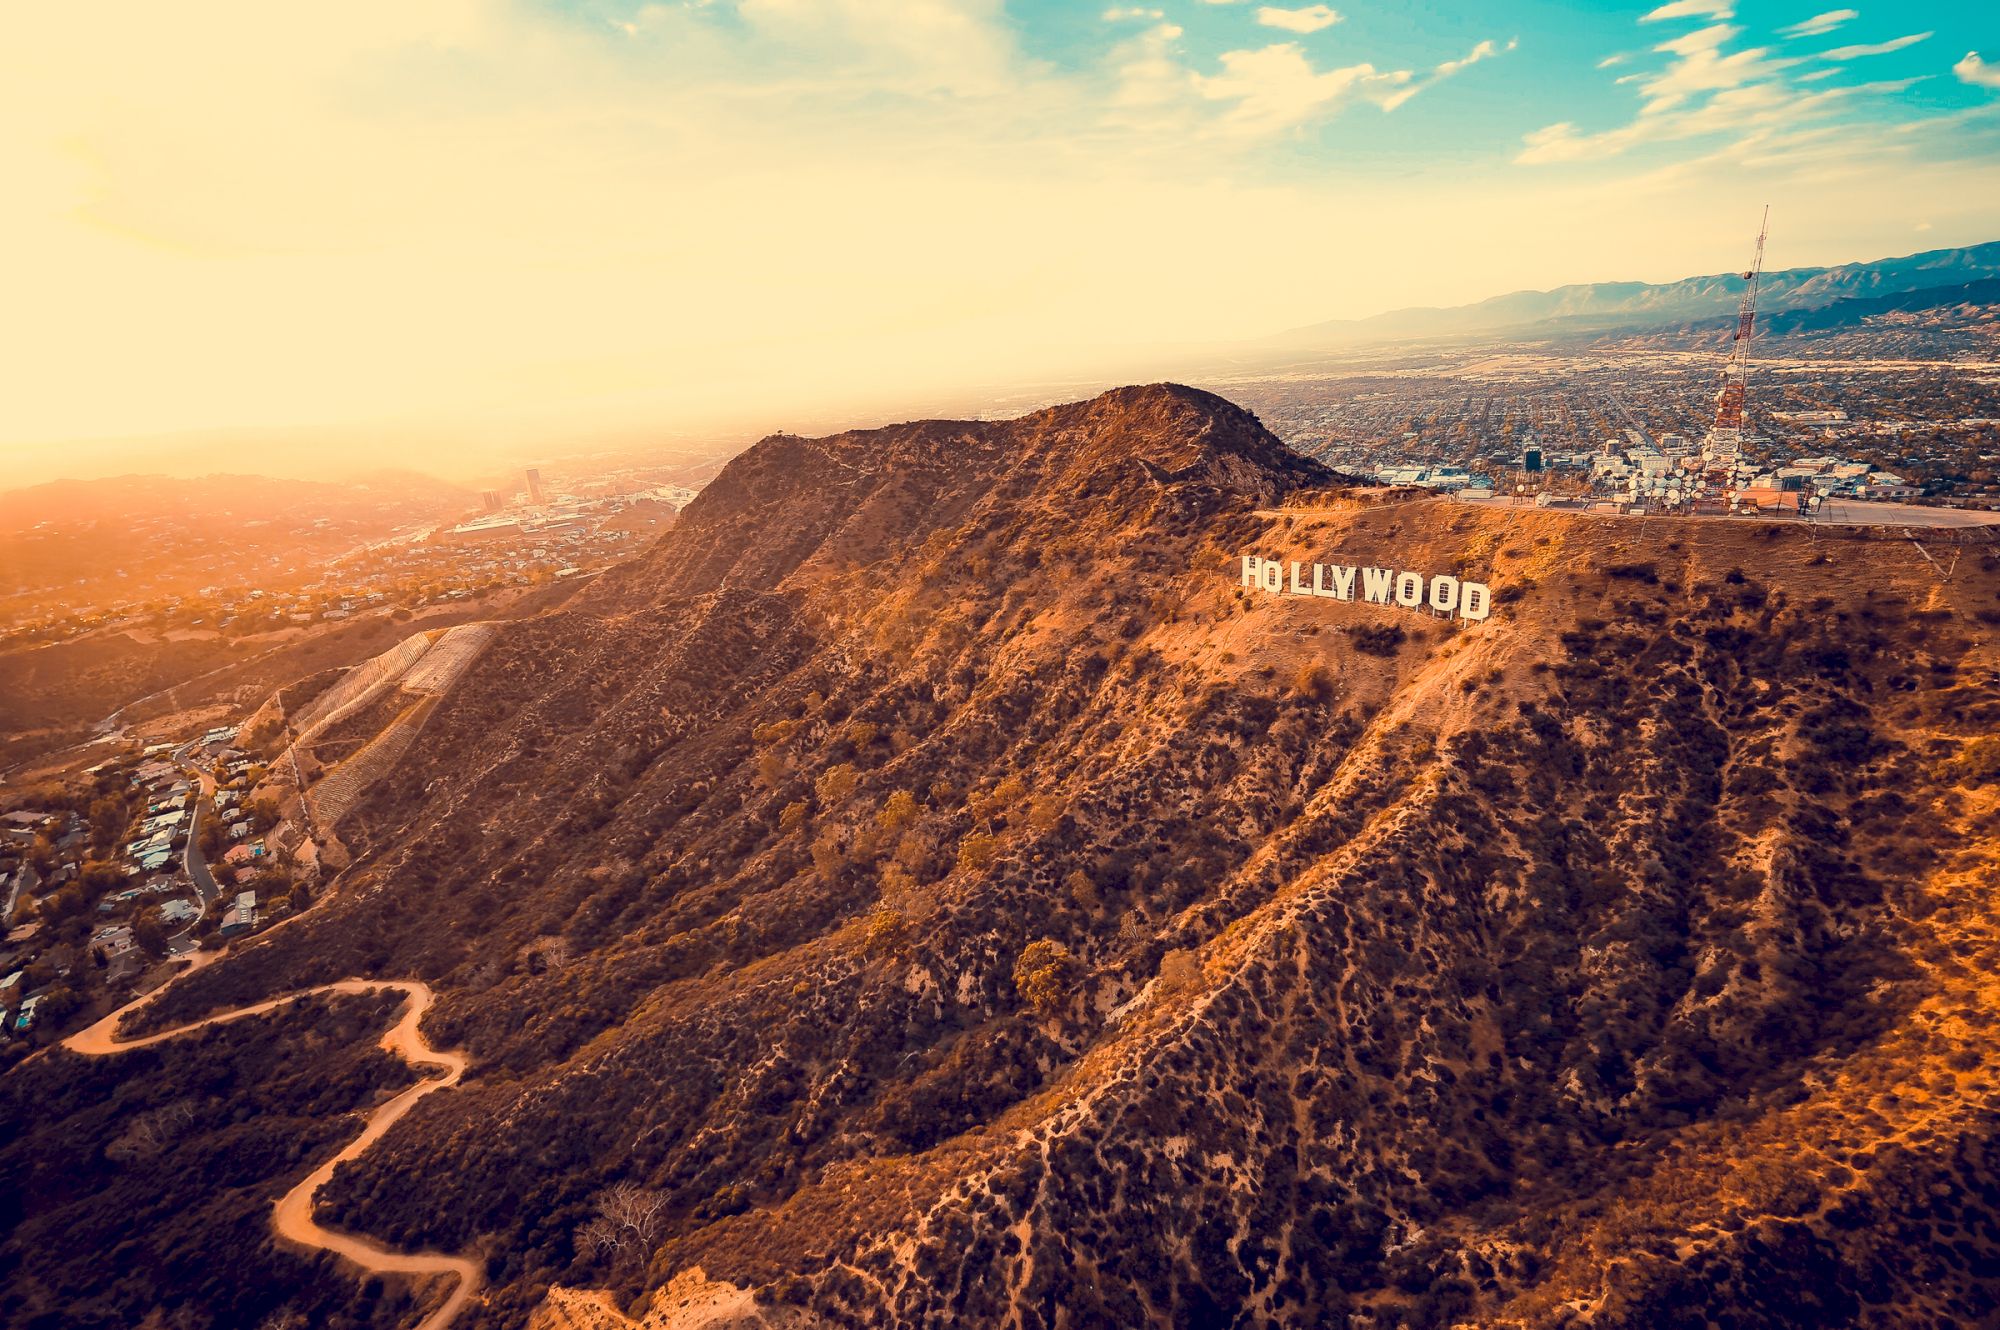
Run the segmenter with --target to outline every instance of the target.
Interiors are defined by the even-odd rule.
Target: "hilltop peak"
[[[1122,388],[1006,421],[919,420],[816,438],[787,434],[771,435],[735,458],[685,511],[674,533],[648,559],[607,581],[598,595],[700,594],[752,583],[769,588],[797,575],[816,577],[890,558],[981,512],[993,523],[1047,522],[1067,528],[1154,529],[1231,509],[1268,504],[1294,488],[1337,482],[1338,474],[1288,448],[1249,412],[1207,392],[1174,383]]]

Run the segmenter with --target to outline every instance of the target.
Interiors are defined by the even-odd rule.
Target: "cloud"
[[[1267,6],[1258,9],[1257,20],[1262,25],[1301,34],[1310,34],[1332,26],[1342,21],[1344,17],[1326,4],[1312,4],[1302,8],[1290,9]]]
[[[2000,64],[1990,64],[1983,60],[1979,52],[1972,51],[1951,68],[1960,81],[1968,85],[1991,89],[2000,89]]]
[[[979,410],[965,384],[1088,375],[1134,346],[1232,336],[1411,303],[1446,304],[1646,259],[1650,272],[1704,271],[1703,243],[1756,159],[1812,160],[1815,180],[1773,182],[1789,215],[1817,217],[1824,258],[1870,249],[1920,216],[1957,235],[2000,213],[2000,179],[1956,124],[1909,135],[1904,158],[1861,174],[1834,110],[1871,94],[1813,103],[1789,73],[1652,112],[1638,131],[1558,110],[1549,151],[1607,155],[1635,143],[1714,135],[1675,157],[1672,188],[1614,169],[1494,178],[1430,142],[1396,147],[1385,172],[1325,145],[1265,142],[1341,114],[1362,119],[1444,76],[1485,81],[1471,40],[1400,68],[1372,49],[1338,59],[1253,51],[1191,68],[1178,25],[1162,20],[1099,23],[1107,0],[1083,8],[1101,58],[1060,64],[1037,59],[1001,0],[777,0],[617,9],[508,0],[355,0],[319,10],[247,0],[0,6],[0,177],[11,185],[0,223],[8,315],[0,320],[0,449],[15,484],[77,466],[63,439],[228,428],[326,427],[325,458],[388,437],[455,475],[476,476],[504,446],[627,431],[722,446],[780,424],[816,431],[936,409]],[[1119,6],[1205,14],[1193,1],[1115,0]],[[1649,81],[1681,54],[1634,60]],[[1196,254],[1202,281],[1166,282]]]
[[[1641,82],[1641,91],[1649,100],[1645,111],[1654,114],[1673,108],[1698,95],[1732,89],[1773,75],[1798,61],[1789,59],[1771,59],[1768,48],[1756,47],[1727,53],[1724,48],[1742,29],[1726,24],[1715,24],[1656,46],[1655,52],[1676,56],[1661,73]]]
[[[1825,12],[1779,30],[1781,35],[1792,38],[1823,35],[1858,17],[1859,11],[1852,9],[1841,9]]]
[[[1170,127],[1177,119],[1174,112],[1184,105],[1194,88],[1194,76],[1178,59],[1177,44],[1184,32],[1177,24],[1159,23],[1114,48],[1107,61],[1113,89],[1108,116],[1110,123],[1131,128]]]
[[[1003,92],[1016,80],[1019,56],[997,0],[900,0],[893,8],[873,0],[738,0],[738,16],[772,46],[797,52],[819,67],[907,92],[943,91],[960,95],[990,95]],[[641,13],[657,13],[663,6],[654,5]]]
[[[1449,77],[1481,61],[1506,51],[1510,52],[1518,48],[1518,39],[1510,39],[1503,47],[1488,39],[1480,42],[1464,57],[1444,61],[1437,66],[1434,72],[1437,78]]]
[[[1642,16],[1639,22],[1646,23],[1693,17],[1701,17],[1719,20],[1731,19],[1735,12],[1731,0],[1671,0]]]
[[[1384,71],[1367,62],[1318,72],[1297,43],[1282,43],[1255,50],[1230,51],[1221,55],[1222,73],[1196,77],[1195,84],[1202,98],[1234,103],[1225,123],[1239,133],[1264,134],[1289,129],[1363,98],[1380,103],[1414,78],[1410,70]]]
[[[1414,97],[1468,67],[1490,57],[1517,49],[1519,39],[1510,39],[1503,48],[1490,39],[1479,42],[1466,56],[1441,62],[1422,80],[1410,83],[1383,96],[1380,101],[1383,111],[1394,111]]]
[[[1612,68],[1626,63],[1631,57],[1625,53],[1617,53],[1600,59],[1595,67],[1600,70]]]
[[[1115,22],[1129,20],[1161,20],[1164,16],[1163,11],[1155,8],[1113,6],[1104,11],[1102,16],[1105,21]]]
[[[1886,54],[1909,47],[1925,40],[1935,34],[1928,32],[1908,35],[1880,43],[1842,46],[1821,53],[1819,58],[1830,61],[1843,61],[1856,58]]]
[[[1890,97],[1912,85],[1910,80],[1813,87],[1843,72],[1840,67],[1797,70],[1807,59],[1777,56],[1765,47],[1736,48],[1742,29],[1729,23],[1713,23],[1654,46],[1653,53],[1670,57],[1664,67],[1651,72],[1621,76],[1617,83],[1636,83],[1643,102],[1629,123],[1592,132],[1569,120],[1556,121],[1526,135],[1514,160],[1525,165],[1605,160],[1644,146],[1708,139],[1726,140],[1730,145],[1721,152],[1775,151],[1795,158],[1808,133],[1807,122],[1838,118],[1867,99]],[[1858,156],[1884,140],[1882,133],[1851,135],[1846,150]],[[1871,47],[1828,52],[1821,59],[1877,53]],[[1883,45],[1896,50],[1922,39],[1922,35]],[[1837,153],[1837,144],[1814,150]]]

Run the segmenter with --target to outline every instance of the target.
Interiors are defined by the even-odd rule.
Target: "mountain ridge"
[[[1367,501],[1215,397],[1155,386],[999,422],[926,422],[817,440],[774,435],[731,463],[671,532],[549,616],[505,626],[430,715],[423,743],[342,824],[357,863],[326,905],[177,985],[147,1018],[170,1023],[333,976],[420,977],[440,994],[425,1037],[468,1050],[473,1068],[328,1184],[326,1220],[404,1248],[488,1252],[489,1292],[469,1326],[519,1325],[553,1284],[603,1288],[642,1311],[693,1269],[743,1295],[732,1325],[1342,1324],[1697,1325],[1722,1306],[1799,1328],[1890,1301],[1963,1323],[1983,1315],[1985,1233],[1900,1267],[1912,1243],[2000,1196],[1989,1155],[1995,1067],[1971,1040],[1991,996],[1953,977],[1992,968],[1980,874],[1994,787],[1953,774],[2000,705],[1993,623],[2000,559],[1969,541],[1950,580],[1900,544],[1742,521],[1633,526],[1570,515]],[[1386,563],[1490,583],[1497,613],[1472,625],[1400,608],[1247,591],[1242,554],[1289,560]],[[660,1198],[645,1250],[594,1248],[582,1227],[616,1184]]]
[[[1360,319],[1336,320],[1293,329],[1266,339],[1269,343],[1296,346],[1346,341],[1531,330],[1553,333],[1648,327],[1733,314],[1744,290],[1740,273],[1691,277],[1668,283],[1621,282],[1575,283],[1544,291],[1520,290],[1458,307],[1410,307]],[[2000,276],[2000,241],[1869,261],[1767,271],[1762,278],[1762,306],[1771,311],[1819,307],[1844,298],[1863,298]]]

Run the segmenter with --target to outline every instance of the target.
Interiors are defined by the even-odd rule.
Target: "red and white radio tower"
[[[1718,394],[1715,424],[1708,437],[1709,452],[1731,457],[1741,453],[1749,362],[1755,330],[1756,309],[1768,230],[1769,208],[1767,204],[1757,240],[1753,267],[1741,275],[1747,284],[1742,300],[1731,350],[1724,372],[1723,386]]]

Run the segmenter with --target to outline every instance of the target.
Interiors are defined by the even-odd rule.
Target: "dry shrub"
[[[1326,700],[1334,692],[1334,677],[1332,672],[1324,663],[1312,662],[1301,667],[1293,681],[1293,690],[1296,695],[1315,702]]]
[[[983,833],[970,833],[961,840],[957,860],[958,868],[970,871],[980,871],[990,866],[998,856],[998,838],[992,835]]]

